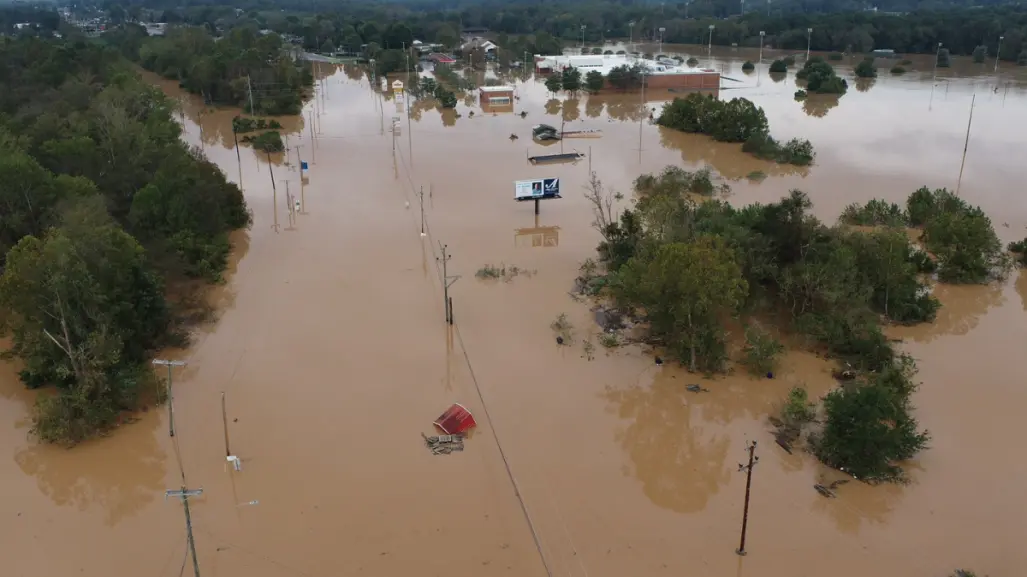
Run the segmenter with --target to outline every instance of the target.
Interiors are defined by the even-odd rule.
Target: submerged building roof
[[[685,74],[704,74],[719,73],[715,70],[707,68],[691,68],[684,66],[671,65],[665,62],[660,62],[624,55],[563,55],[559,56],[536,56],[536,69],[542,69],[561,70],[571,66],[580,69],[584,74],[595,69],[605,76],[614,68],[621,66],[641,65],[647,69],[647,74],[656,75]]]

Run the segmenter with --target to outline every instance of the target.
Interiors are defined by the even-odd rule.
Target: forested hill
[[[154,391],[153,373],[147,362],[149,351],[170,342],[176,327],[176,308],[165,299],[165,283],[192,277],[217,281],[225,267],[230,247],[228,232],[248,225],[250,220],[240,188],[228,182],[220,169],[181,141],[171,102],[157,89],[142,82],[133,68],[117,51],[94,42],[25,37],[0,39],[0,337],[10,337],[10,352],[22,362],[21,379],[30,387],[55,385],[59,395],[42,394],[34,418],[34,431],[43,441],[76,442],[116,422],[122,410],[134,408],[139,391]]]
[[[902,53],[930,53],[942,42],[954,55],[970,55],[978,45],[984,45],[993,56],[1003,35],[999,57],[1011,62],[1027,51],[1027,7],[1011,4],[944,2],[921,2],[914,5],[903,0],[875,4],[879,11],[865,11],[862,3],[846,1],[805,2],[753,0],[745,3],[745,15],[739,15],[742,3],[735,0],[641,4],[600,1],[537,2],[533,0],[445,4],[424,1],[371,3],[363,0],[341,3],[276,2],[273,9],[264,2],[215,0],[211,3],[178,5],[162,0],[144,0],[144,5],[133,4],[129,12],[151,15],[156,20],[197,25],[223,30],[246,26],[299,36],[307,49],[320,49],[330,40],[331,47],[356,52],[368,44],[397,49],[414,39],[457,46],[461,29],[487,30],[493,37],[545,34],[554,38],[572,46],[582,41],[594,45],[610,39],[658,40],[660,27],[666,43],[708,44],[712,24],[714,45],[758,46],[762,30],[767,44],[776,48],[805,50],[809,28],[812,50],[865,52],[882,47]],[[119,5],[114,13],[126,12]]]

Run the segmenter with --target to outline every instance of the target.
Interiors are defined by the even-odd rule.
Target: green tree
[[[14,338],[11,352],[23,361],[22,379],[31,386],[54,383],[61,390],[58,397],[43,396],[35,415],[35,432],[45,441],[76,442],[111,424],[121,409],[132,408],[140,381],[139,365],[148,349],[157,344],[167,326],[169,318],[158,277],[148,268],[143,248],[109,218],[98,195],[76,202],[65,213],[60,227],[51,229],[42,237],[26,236],[10,251],[6,267],[0,279],[0,309],[7,311],[3,328]]]
[[[589,92],[594,94],[600,91],[604,84],[604,78],[601,72],[594,70],[587,72],[585,79],[586,88]]]
[[[938,67],[946,68],[951,66],[951,57],[950,52],[948,48],[942,48],[938,50],[936,59]]]
[[[664,339],[673,353],[686,362],[692,371],[719,369],[723,362],[723,336],[719,324],[720,319],[735,313],[745,298],[748,288],[734,254],[719,238],[701,237],[690,243],[676,243],[660,246],[651,259],[633,257],[618,273],[617,295],[621,301],[639,305],[644,308],[654,334]]]
[[[456,107],[457,103],[456,95],[451,91],[440,88],[436,90],[436,95],[442,108],[452,109]]]
[[[572,66],[565,68],[562,72],[561,84],[563,89],[570,92],[575,92],[580,90],[582,77],[580,70]]]
[[[901,476],[900,461],[908,460],[926,447],[930,437],[926,431],[920,431],[917,421],[910,413],[909,395],[916,386],[911,382],[916,370],[911,360],[906,359],[899,364],[854,385],[832,391],[824,399],[826,422],[822,433],[814,439],[813,447],[818,457],[830,466],[842,469],[865,481],[890,480]]]
[[[987,47],[983,45],[979,45],[974,48],[972,54],[972,58],[975,63],[983,63],[987,57],[988,53]]]
[[[769,72],[777,74],[783,74],[787,73],[787,64],[783,60],[777,59],[772,62],[769,68]]]
[[[551,93],[555,94],[559,92],[563,88],[562,81],[562,76],[557,74],[553,74],[546,78],[545,85],[546,89]]]
[[[854,69],[855,75],[860,78],[873,78],[877,77],[877,71],[875,66],[873,57],[867,57],[860,62]]]

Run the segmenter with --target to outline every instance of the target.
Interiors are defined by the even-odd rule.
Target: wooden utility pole
[[[440,247],[442,255],[441,260],[443,268],[444,296],[445,316],[447,324],[453,324],[452,305],[452,300],[449,296],[448,291],[449,287],[459,279],[460,275],[449,276],[447,262],[452,257],[448,253],[448,245],[444,245],[440,243]]]
[[[192,556],[194,571],[194,577],[200,577],[200,573],[199,568],[191,522],[191,518],[188,501],[188,497],[202,495],[204,489],[189,490],[183,485],[180,490],[166,490],[165,495],[165,500],[169,497],[180,497],[184,508],[187,532],[187,540],[191,556]]]
[[[277,215],[277,197],[276,186],[273,174],[272,162],[270,154],[270,151],[267,151],[267,157],[270,175],[273,191],[273,211],[274,219],[272,228],[276,233],[279,232],[279,227]]]
[[[752,441],[750,445],[746,448],[749,457],[747,465],[739,464],[739,471],[745,471],[747,475],[742,525],[740,543],[739,548],[735,551],[738,555],[742,556],[746,555],[745,546],[747,525],[749,502],[750,504],[750,496],[752,473],[754,465],[758,463],[759,457],[755,456],[754,453],[757,445],[756,441]]]
[[[313,115],[312,111],[308,111],[309,124],[308,125],[311,142],[312,154],[312,162],[316,163],[316,149],[314,137],[313,122]]]
[[[423,186],[421,186],[419,192],[420,214],[421,223],[421,227],[420,236],[425,238],[426,234],[425,225],[424,201],[423,203],[424,197]]]
[[[169,421],[169,436],[174,437],[173,395],[172,382],[172,368],[178,366],[184,366],[188,363],[184,361],[176,361],[160,359],[154,359],[152,362],[153,365],[166,366],[168,371],[167,383],[166,386]]]
[[[224,432],[224,436],[226,452],[226,457],[231,457],[231,456],[227,416],[226,401],[226,396],[225,392],[221,392],[221,403],[223,418]]]
[[[970,131],[972,123],[972,118],[976,94],[974,93],[972,100],[967,129],[964,146],[964,149],[962,157],[960,170],[957,182],[957,187],[956,194],[958,197],[961,187],[961,180],[965,164],[965,159],[967,154]]]

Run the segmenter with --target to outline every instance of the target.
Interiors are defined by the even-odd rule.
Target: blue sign
[[[308,165],[306,161],[301,161],[301,170],[304,171],[308,170]]]

